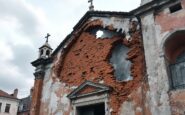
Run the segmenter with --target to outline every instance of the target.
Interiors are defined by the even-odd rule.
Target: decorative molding
[[[40,79],[44,79],[45,72],[43,71],[39,71],[34,73],[35,79],[35,80]]]
[[[108,86],[102,84],[96,83],[89,81],[85,81],[85,82],[81,84],[81,85],[70,93],[67,97],[72,100],[76,99],[77,98],[85,97],[95,95],[102,93],[103,93],[111,91],[111,88]],[[86,88],[88,87],[93,87],[95,90],[91,92],[88,92],[84,94],[79,94],[79,92],[80,92]]]

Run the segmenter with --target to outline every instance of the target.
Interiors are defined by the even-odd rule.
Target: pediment
[[[90,81],[86,81],[79,86],[79,87],[74,90],[67,96],[69,99],[73,99],[83,97],[96,95],[102,93],[106,93],[110,91],[111,89],[111,88],[107,86],[102,84],[96,83]]]

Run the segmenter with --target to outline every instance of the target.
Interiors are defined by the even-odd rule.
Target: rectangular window
[[[0,111],[1,113],[1,109],[2,103],[0,103]]]
[[[173,6],[172,6],[169,8],[171,13],[177,12],[178,11],[182,9],[182,7],[180,3],[178,4],[177,4]]]
[[[9,113],[10,111],[10,104],[6,104],[5,111],[5,113]]]

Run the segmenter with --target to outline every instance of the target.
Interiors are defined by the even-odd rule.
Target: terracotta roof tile
[[[5,97],[15,99],[19,99],[17,98],[12,96],[12,95],[5,92],[1,90],[0,91],[0,97]]]

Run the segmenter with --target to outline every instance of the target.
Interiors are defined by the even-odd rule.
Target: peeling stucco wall
[[[107,101],[108,111],[113,115],[183,115],[185,110],[185,90],[181,89],[173,90],[170,89],[170,82],[165,59],[164,44],[170,35],[179,30],[185,30],[185,0],[181,0],[183,10],[172,13],[170,13],[168,6],[157,9],[149,11],[141,16],[141,30],[136,18],[110,17],[92,17],[86,22],[73,32],[71,36],[55,57],[54,62],[45,68],[45,75],[43,83],[42,98],[41,99],[40,114],[55,115],[72,115],[74,111],[71,102],[66,96],[86,80],[107,85],[113,88],[112,92],[109,94],[109,98]],[[126,57],[132,64],[130,69],[133,80],[125,82],[121,82],[117,81],[114,75],[114,70],[112,66],[109,62],[109,59],[113,48],[116,42],[120,42],[130,49]],[[113,32],[122,33],[118,36],[114,36],[110,38],[97,39],[95,35],[91,34],[88,30],[97,27],[102,28]],[[35,88],[43,82],[42,81],[35,81]],[[148,2],[152,0],[142,0],[142,5]],[[81,93],[92,91],[94,89],[88,89]],[[37,97],[33,97],[33,99]]]
[[[156,18],[156,24],[160,26],[161,30],[161,36],[164,36],[164,34],[172,34],[176,31],[181,30],[185,30],[185,24],[183,20],[185,20],[185,4],[185,0],[182,0],[181,3],[183,9],[180,10],[176,12],[172,13],[170,13],[168,8],[166,9],[165,9],[157,15],[156,14],[155,20]],[[172,115],[183,115],[185,110],[184,108],[185,104],[183,96],[184,98],[185,96],[185,91],[182,89],[179,89],[175,90],[169,90],[169,100],[171,108]],[[169,39],[164,37],[163,39]],[[173,43],[177,43],[179,42],[175,42]],[[170,77],[169,75],[168,77]]]
[[[67,94],[76,87],[67,87],[65,83],[61,82],[60,81],[57,77],[52,70],[52,65],[48,65],[48,66],[45,72],[46,72],[43,85],[43,89],[41,101],[41,105],[40,114],[43,115],[47,114],[48,115],[69,115],[71,114],[71,110],[70,101],[67,97]]]
[[[110,18],[104,19],[92,18],[81,28],[79,29],[78,33],[75,33],[74,38],[67,43],[64,49],[61,49],[60,53],[56,58],[50,74],[45,76],[43,92],[42,105],[41,112],[44,112],[54,114],[58,113],[60,108],[58,105],[62,105],[65,103],[60,100],[64,99],[66,104],[65,109],[59,111],[65,115],[69,115],[72,110],[70,102],[65,96],[70,93],[72,89],[78,86],[86,80],[89,80],[98,83],[102,83],[106,85],[110,86],[114,89],[110,94],[109,103],[111,115],[127,114],[122,112],[122,109],[125,109],[124,105],[121,109],[122,104],[127,100],[129,95],[133,92],[140,90],[138,87],[142,87],[142,84],[145,84],[144,80],[145,74],[145,68],[144,55],[141,36],[138,26],[135,21],[128,21],[131,19]],[[132,62],[131,70],[131,74],[133,77],[133,81],[123,82],[118,82],[113,74],[114,70],[112,66],[109,62],[110,54],[115,42],[119,42],[123,44],[129,48],[128,57],[126,58]],[[96,36],[89,33],[87,30],[92,27],[97,27],[97,26],[108,29],[112,31],[119,31],[121,28],[123,33],[126,32],[121,36],[114,36],[108,39],[96,39]],[[139,100],[143,103],[133,106],[138,109],[133,108],[136,112],[141,114],[145,110],[142,104],[146,102]],[[130,30],[129,39],[126,39],[126,35],[128,34],[128,27]],[[131,99],[134,101],[139,97],[135,96]],[[143,98],[146,94],[140,92]],[[44,98],[45,96],[50,98]]]
[[[175,90],[170,90],[170,81],[169,79],[170,77],[167,71],[167,66],[165,60],[164,44],[168,37],[178,30],[184,30],[185,24],[183,20],[185,19],[185,11],[184,9],[178,11],[170,14],[169,7],[164,7],[164,8],[159,10],[159,11],[150,12],[146,14],[141,17],[142,25],[143,40],[145,52],[146,65],[148,77],[149,89],[150,89],[147,93],[150,98],[149,100],[148,100],[152,115],[183,115],[185,110],[183,108],[185,104],[182,97],[184,97],[184,90],[180,89],[179,88],[176,92]],[[183,9],[184,7],[185,7],[185,0],[181,1]]]

